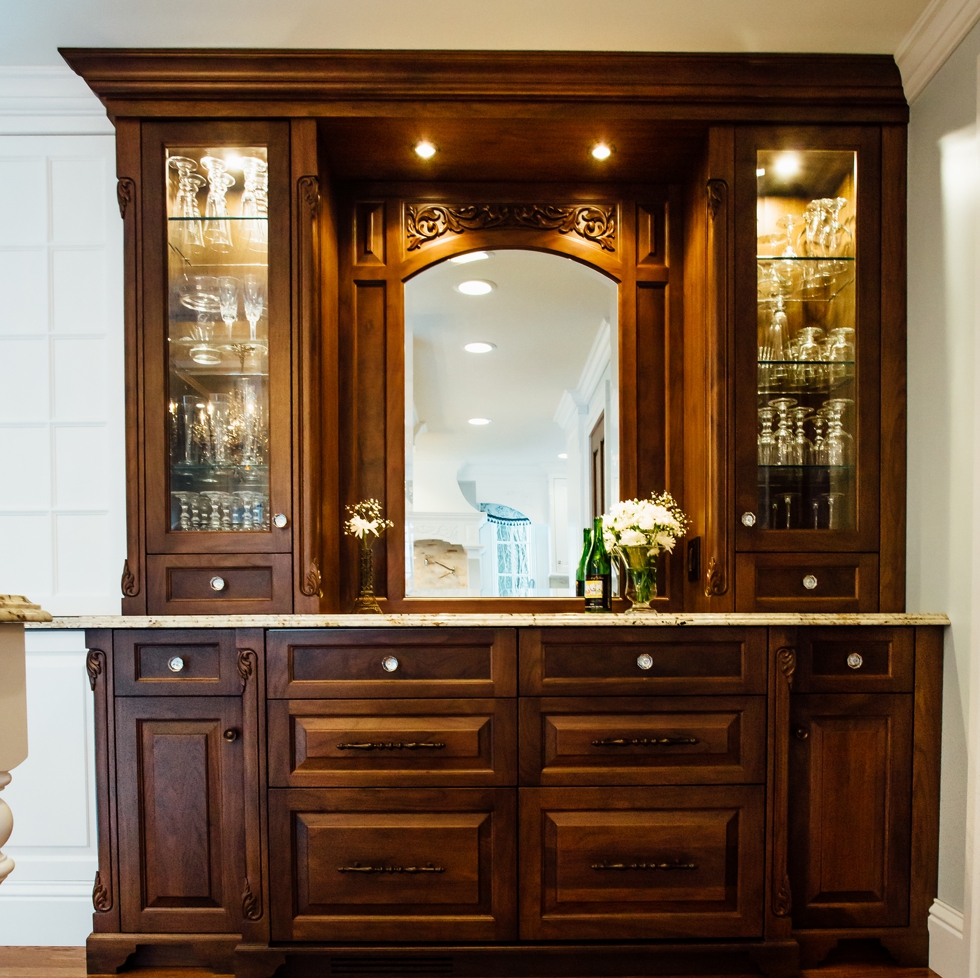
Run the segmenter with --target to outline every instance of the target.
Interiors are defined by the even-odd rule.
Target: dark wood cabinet
[[[937,880],[941,629],[875,620],[863,625],[661,624],[653,617],[648,625],[494,622],[494,627],[394,624],[381,628],[119,629],[88,632],[88,667],[96,697],[100,856],[88,965],[95,974],[116,971],[135,953],[137,962],[203,962],[246,978],[321,969],[450,971],[494,978],[587,978],[599,969],[613,978],[670,967],[718,974],[722,958],[786,977],[823,959],[843,940],[876,940],[904,964],[924,964],[928,955],[926,920]]]

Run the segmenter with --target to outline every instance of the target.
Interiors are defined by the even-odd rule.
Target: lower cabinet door
[[[272,899],[272,939],[285,941],[473,941],[515,939],[516,933],[516,789],[338,789],[270,789],[270,868]]]
[[[695,787],[605,788],[520,788],[521,864],[521,938],[526,940],[625,939],[756,937],[762,935],[764,871],[764,788],[760,786],[704,786]]]
[[[233,933],[241,931],[243,895],[246,883],[243,813],[243,747],[241,698],[235,697],[120,697],[116,699],[117,795],[121,927],[124,932]]]
[[[794,925],[798,928],[833,928],[903,926],[909,923],[909,873],[911,850],[912,745],[913,694],[811,694],[791,697],[789,806],[790,826],[790,869]]]

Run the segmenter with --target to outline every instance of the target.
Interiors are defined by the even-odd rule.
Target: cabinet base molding
[[[819,966],[839,947],[842,951],[849,945],[853,946],[855,942],[865,943],[875,942],[902,967],[927,967],[929,963],[929,934],[924,925],[921,929],[899,928],[794,931],[793,935],[799,943],[801,968],[807,969]]]
[[[91,933],[86,942],[86,969],[88,974],[117,974],[126,967],[155,968],[205,967],[217,974],[231,974],[234,969],[234,952],[241,939],[239,934],[125,934]]]
[[[309,945],[297,946],[239,944],[234,953],[235,978],[317,978],[327,973],[335,978],[382,974],[394,978],[405,975],[451,976],[455,978],[619,978],[623,976],[654,976],[760,972],[772,978],[791,978],[799,973],[799,948],[795,940],[778,941],[650,942],[623,944],[574,944],[427,946],[390,945],[368,946]]]

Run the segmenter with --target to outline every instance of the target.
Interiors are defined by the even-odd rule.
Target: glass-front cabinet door
[[[158,370],[160,383],[147,389],[166,393],[156,409],[148,402],[148,537],[163,552],[275,551],[289,549],[288,410],[289,394],[288,197],[284,192],[288,154],[276,126],[239,126],[236,132],[205,124],[150,131],[150,146],[144,145],[150,200],[163,203],[160,261],[147,260],[148,273],[161,272],[158,323],[148,314],[147,338],[161,340],[160,361],[147,349],[148,371]],[[159,182],[160,194],[153,193],[152,178]]]
[[[878,154],[861,131],[833,130],[833,138],[806,131],[745,134],[738,157],[740,223],[736,232],[741,248],[736,285],[738,540],[740,550],[855,550],[876,547],[877,445],[879,310]]]

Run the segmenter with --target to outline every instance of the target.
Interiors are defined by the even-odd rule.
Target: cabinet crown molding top
[[[21,595],[0,594],[0,622],[41,623],[52,622],[51,614]]]
[[[353,628],[476,627],[602,627],[747,626],[882,626],[949,625],[949,618],[944,614],[875,613],[836,613],[642,614],[463,614],[438,614],[362,615],[259,615],[163,616],[68,616],[44,619],[48,624],[32,626],[51,629],[246,628]]]
[[[568,52],[552,51],[267,50],[225,49],[108,49],[62,48],[59,52],[115,115],[174,115],[174,103],[248,102],[268,104],[268,112],[279,115],[310,115],[310,103],[418,102],[436,113],[440,103],[508,101],[510,112],[528,111],[537,103],[624,103],[635,115],[643,105],[654,117],[696,119],[772,119],[781,113],[798,118],[800,109],[847,108],[874,121],[906,122],[908,110],[897,65],[891,55]],[[340,114],[363,114],[363,108],[337,105]]]

